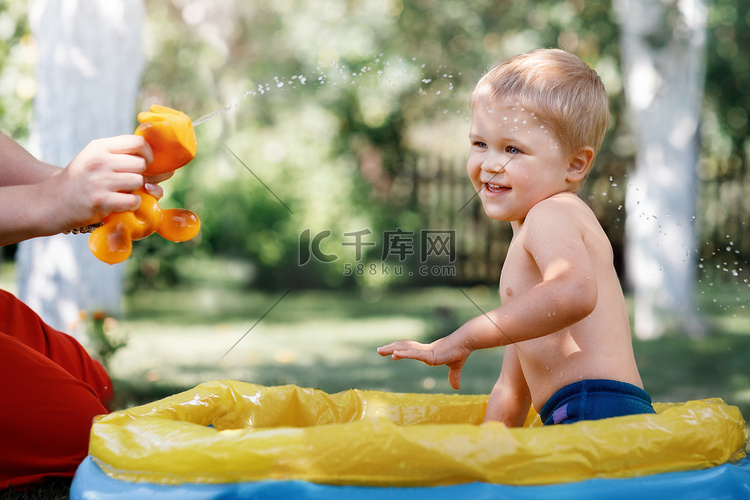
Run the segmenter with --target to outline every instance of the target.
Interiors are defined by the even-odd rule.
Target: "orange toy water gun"
[[[111,213],[102,220],[103,224],[92,232],[89,238],[89,247],[94,256],[106,263],[113,264],[122,262],[130,256],[132,249],[132,241],[144,238],[156,232],[166,239],[176,242],[188,241],[196,236],[200,228],[200,221],[196,215],[186,209],[160,209],[156,198],[141,188],[134,192],[141,197],[141,204],[136,211]],[[148,112],[140,112],[137,117],[140,123],[134,134],[143,136],[151,147],[155,158],[144,173],[145,177],[166,173],[177,169],[189,163],[195,156],[197,149],[197,142],[192,123],[188,116],[181,112],[163,106],[153,105]]]

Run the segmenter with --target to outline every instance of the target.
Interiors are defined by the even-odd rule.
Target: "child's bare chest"
[[[501,298],[503,304],[507,304],[515,298],[542,281],[542,276],[536,263],[532,257],[515,238],[510,244],[507,255],[502,268],[499,285],[499,290]]]

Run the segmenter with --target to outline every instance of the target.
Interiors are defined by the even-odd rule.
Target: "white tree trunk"
[[[696,334],[704,333],[693,302],[695,270],[694,224],[695,220],[699,120],[704,85],[707,10],[707,0],[613,0],[613,6],[619,19],[626,98],[636,139],[636,166],[630,175],[626,196],[626,261],[628,278],[635,295],[635,333],[640,338],[655,338],[668,331]]]
[[[41,160],[64,167],[93,139],[133,132],[135,124],[136,103],[143,61],[141,34],[144,12],[141,0],[36,0],[32,6],[31,27],[38,49],[37,89],[31,138],[31,149]],[[103,264],[92,256],[87,245],[87,236],[58,235],[25,242],[18,249],[18,278],[19,296],[52,326],[79,336],[80,312],[100,310],[115,315],[121,311],[122,267]]]

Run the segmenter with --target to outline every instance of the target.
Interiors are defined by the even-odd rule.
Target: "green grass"
[[[136,404],[176,389],[186,389],[203,381],[226,378],[248,381],[265,385],[294,384],[335,392],[352,388],[386,390],[400,392],[449,392],[446,370],[406,361],[398,362],[377,355],[375,348],[392,340],[411,337],[425,342],[447,334],[480,311],[455,288],[434,288],[386,292],[376,301],[364,299],[359,291],[292,291],[269,312],[285,291],[265,294],[235,290],[205,288],[200,291],[143,292],[128,297],[129,318],[118,323],[117,329],[129,336],[129,346],[115,356],[110,370],[123,395],[119,405]],[[498,375],[501,352],[496,350],[474,354],[466,371],[462,393],[487,393]],[[465,290],[483,310],[492,307],[492,297],[486,286]],[[164,305],[166,313],[157,315],[155,303]]]

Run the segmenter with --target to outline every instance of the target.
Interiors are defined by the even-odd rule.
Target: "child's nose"
[[[498,174],[502,172],[505,168],[507,164],[507,159],[503,158],[499,155],[489,155],[482,164],[481,168],[485,171],[489,173]]]

